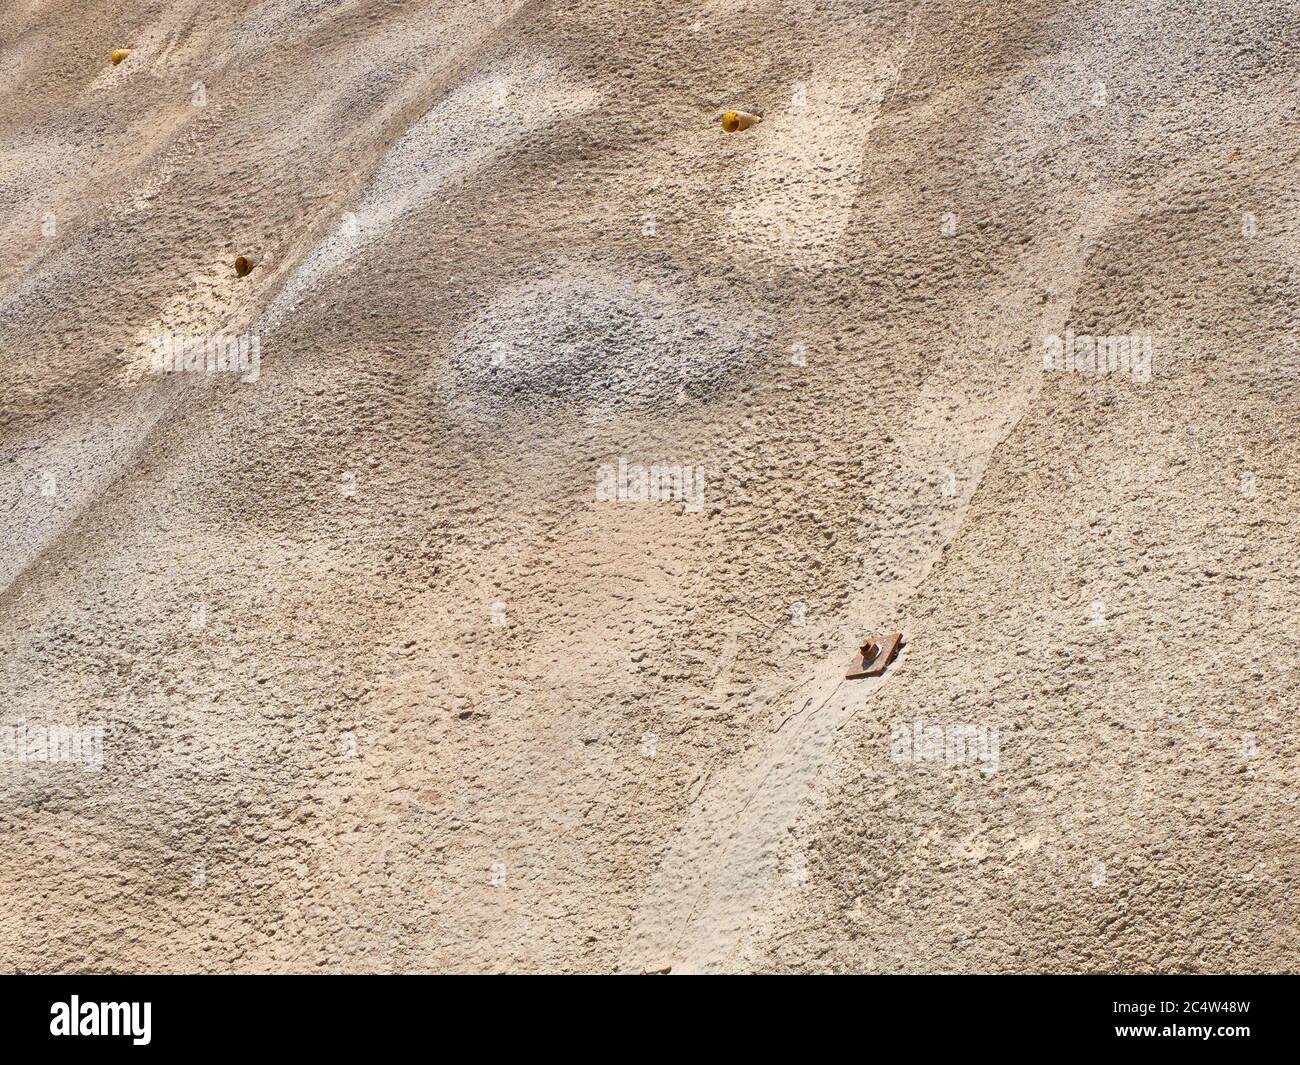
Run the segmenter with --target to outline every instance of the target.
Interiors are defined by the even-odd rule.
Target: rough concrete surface
[[[1300,25],[1291,0],[875,0],[572,0],[154,0],[15,0],[4,5],[0,77],[0,970],[32,972],[1245,972],[1298,970],[1300,530],[1300,283]],[[865,634],[894,630],[906,644],[882,678],[845,682],[843,669]],[[166,360],[187,339],[232,338],[220,361]],[[732,107],[764,116],[733,136],[718,124]]]

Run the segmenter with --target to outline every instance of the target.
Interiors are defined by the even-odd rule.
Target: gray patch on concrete
[[[594,404],[639,407],[674,401],[683,390],[694,396],[713,393],[723,382],[769,350],[772,339],[770,316],[735,303],[687,302],[644,284],[564,277],[505,289],[459,332],[450,365],[454,386],[464,396],[488,405],[527,402]]]

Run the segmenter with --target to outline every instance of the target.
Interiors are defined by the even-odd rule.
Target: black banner
[[[701,1029],[698,992],[683,1000],[670,984],[608,983],[599,992],[588,978],[579,998],[567,988],[552,1002],[540,985],[496,987],[430,976],[59,977],[4,977],[0,1013],[8,1049],[31,1052],[74,1050],[81,1056],[162,1051],[318,1050],[332,1052],[406,1049],[436,1022],[442,1047],[462,1018],[503,1019],[478,1030],[487,1050],[508,1044],[512,1035],[535,1046],[573,1026],[585,1034],[594,1020],[603,1030],[625,1017],[635,1046],[680,1041],[686,1021],[694,1032]],[[1098,977],[870,977],[833,982],[752,981],[729,995],[743,995],[744,1010],[717,997],[713,1042],[770,1034],[771,1027],[842,1040],[848,1032],[871,1048],[961,1049],[980,1055],[999,1050],[1189,1049],[1199,1047],[1213,1054],[1287,1050],[1293,1025],[1295,985],[1281,977]],[[829,1004],[834,1006],[811,1025],[810,1009]],[[752,1026],[752,1033],[736,1033],[737,1022]]]

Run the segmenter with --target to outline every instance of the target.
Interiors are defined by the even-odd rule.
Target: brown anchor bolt
[[[845,679],[856,679],[880,676],[897,655],[902,641],[902,634],[897,632],[869,636],[862,645],[858,654],[850,661]]]

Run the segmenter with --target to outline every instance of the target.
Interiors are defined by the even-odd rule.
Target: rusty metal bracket
[[[898,632],[870,635],[862,645],[858,653],[850,662],[844,678],[848,679],[856,679],[881,676],[897,655],[902,643],[902,634]]]

